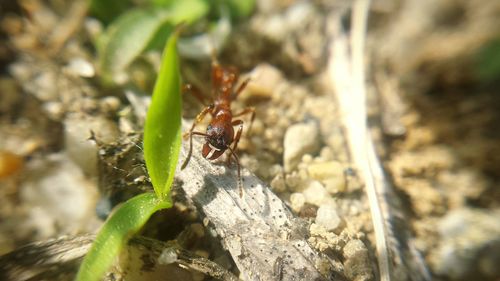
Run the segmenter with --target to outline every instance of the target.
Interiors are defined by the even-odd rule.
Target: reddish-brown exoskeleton
[[[231,102],[242,92],[249,82],[249,79],[245,80],[239,87],[235,87],[239,76],[238,71],[232,67],[223,67],[213,58],[212,67],[212,103],[204,108],[196,117],[190,130],[184,136],[185,138],[189,137],[190,142],[188,156],[180,169],[184,169],[187,165],[190,159],[192,152],[192,136],[201,136],[205,138],[205,142],[202,149],[202,156],[209,160],[214,160],[220,157],[227,150],[229,150],[228,165],[232,156],[235,160],[237,165],[238,178],[238,182],[241,198],[242,194],[242,189],[241,170],[238,156],[235,152],[243,130],[243,121],[235,118],[247,114],[251,114],[251,124],[254,120],[255,114],[254,108],[247,108],[237,114],[233,114],[231,108]],[[205,133],[194,131],[196,125],[202,121],[207,114],[211,115],[212,119],[207,128]],[[236,134],[234,128],[237,127]]]

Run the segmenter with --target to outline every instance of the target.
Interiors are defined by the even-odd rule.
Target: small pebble
[[[35,95],[36,97],[42,101],[49,101],[58,99],[59,95],[56,82],[57,78],[55,73],[49,71],[40,73],[32,82],[34,83],[28,85],[31,93]]]
[[[301,193],[292,193],[290,197],[290,202],[292,210],[293,210],[298,213],[304,205],[305,203],[305,196]]]
[[[95,74],[95,70],[93,65],[88,61],[82,58],[73,58],[68,64],[65,68],[68,72],[76,76],[79,76],[87,78],[93,77]]]
[[[286,172],[290,172],[296,168],[304,154],[315,154],[319,148],[320,144],[319,129],[316,122],[306,122],[304,123],[294,124],[287,129],[284,139],[284,167]]]
[[[121,102],[119,99],[119,98],[112,96],[105,96],[107,97],[103,97],[100,101],[100,106],[102,111],[105,112],[116,112],[119,108],[121,104]]]
[[[313,160],[313,159],[312,155],[308,154],[304,154],[302,157],[302,163],[306,164],[310,164]]]
[[[307,187],[304,191],[303,193],[306,199],[306,202],[314,205],[319,206],[326,201],[330,197],[328,193],[324,187],[320,182],[316,181],[312,181]]]
[[[304,204],[304,205],[299,212],[299,217],[304,218],[315,218],[317,213],[317,206],[308,203]]]
[[[51,119],[56,120],[60,120],[64,116],[65,110],[64,106],[59,102],[52,102],[48,101],[50,102],[45,102],[42,106],[45,111],[49,116]]]
[[[286,186],[283,174],[277,174],[272,180],[270,184],[271,187],[274,192],[276,192],[280,193],[286,191]]]
[[[285,177],[285,182],[287,186],[290,191],[302,191],[303,188],[305,188],[301,186],[303,181],[301,179],[298,173],[297,172],[293,172],[290,174],[286,174]]]
[[[162,265],[171,264],[177,261],[178,259],[177,253],[173,247],[169,247],[165,249],[164,249],[158,258],[158,263]]]
[[[82,169],[87,175],[92,176],[97,175],[97,146],[95,142],[89,139],[92,130],[95,134],[96,138],[104,143],[108,143],[116,140],[118,136],[118,130],[115,123],[107,119],[100,116],[90,116],[79,114],[68,115],[64,123],[64,132],[65,146],[68,154]]]
[[[316,223],[319,225],[323,226],[326,230],[330,231],[334,231],[335,230],[340,226],[342,221],[334,207],[329,205],[321,205],[318,210],[317,212],[316,219]]]
[[[285,18],[279,14],[275,14],[270,17],[263,18],[259,21],[254,21],[254,29],[258,29],[257,33],[258,32],[271,39],[278,42],[282,41],[287,33]],[[260,28],[263,24],[267,27],[264,29]]]
[[[336,194],[347,191],[346,190],[346,182],[344,178],[342,177],[333,177],[335,178],[330,178],[323,181],[322,181],[327,191],[331,194]]]
[[[241,94],[242,99],[255,98],[266,99],[271,98],[279,84],[283,81],[283,76],[279,70],[273,66],[269,64],[264,63],[259,65],[251,72],[252,79],[246,88]]]
[[[94,216],[96,201],[97,189],[94,183],[86,179],[78,166],[65,154],[52,154],[42,160],[38,159],[31,161],[29,167],[27,167],[27,179],[24,180],[20,190],[20,198],[25,205],[30,207],[28,222],[26,226],[32,229],[33,233],[36,233],[36,239],[45,239],[59,233],[77,233],[83,230],[87,230],[90,219]]]
[[[500,249],[500,209],[483,210],[468,208],[454,209],[438,222],[439,230],[442,239],[439,246],[430,258],[434,271],[439,274],[454,280],[496,280],[500,278],[500,270],[498,266],[500,257],[498,253]]]
[[[313,4],[307,1],[300,1],[295,4],[291,6],[287,9],[285,13],[285,17],[286,25],[289,30],[294,30],[303,27],[304,22],[306,22],[312,17],[318,16],[315,12]]]
[[[357,239],[354,239],[347,242],[343,249],[343,255],[345,260],[344,265],[345,273],[349,280],[362,281],[374,280],[372,265],[368,252],[366,247],[362,241]]]
[[[324,180],[330,178],[344,178],[344,169],[343,165],[339,162],[335,161],[328,161],[330,162],[318,163],[313,163],[308,166],[307,170],[310,177],[317,180]]]
[[[325,146],[321,149],[320,154],[320,156],[321,160],[325,161],[329,161],[333,159],[334,159],[334,154],[332,148],[329,147],[329,146]]]

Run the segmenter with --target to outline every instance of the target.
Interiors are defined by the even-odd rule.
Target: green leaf
[[[108,24],[114,19],[122,13],[129,9],[131,5],[131,0],[90,0],[90,15],[98,19],[105,24]]]
[[[177,35],[175,32],[167,42],[163,55],[160,71],[155,85],[151,104],[148,111],[145,123],[144,140],[144,154],[147,169],[155,191],[159,198],[163,198],[169,194],[175,171],[178,160],[181,142],[181,82],[176,44],[177,44]]]
[[[173,27],[181,22],[190,23],[199,19],[205,15],[208,11],[208,5],[202,0],[185,0],[183,1],[177,1],[168,7],[152,9],[138,9],[130,11],[122,15],[114,22],[109,27],[99,42],[98,49],[100,53],[100,65],[104,79],[113,79],[114,76],[124,71],[127,66],[149,46],[152,41],[158,40],[157,36],[164,36],[164,26],[167,24]]]
[[[168,6],[175,2],[177,0],[150,0],[150,1],[153,5],[157,7],[161,7]]]
[[[487,83],[495,81],[500,79],[500,39],[494,39],[483,46],[476,55],[476,63],[475,68],[476,74],[482,82]]]
[[[247,17],[253,12],[255,4],[255,0],[222,0],[222,4],[223,3],[229,7],[230,13],[233,19],[240,19],[246,17]]]
[[[86,281],[101,280],[103,275],[114,262],[125,244],[132,235],[139,231],[148,220],[152,214],[159,210],[172,207],[171,201],[161,200],[153,193],[144,193],[132,198],[119,207],[105,223],[99,232],[90,250],[83,260],[76,278],[77,281]]]

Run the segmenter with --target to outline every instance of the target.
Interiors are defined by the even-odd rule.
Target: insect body
[[[184,169],[187,165],[190,159],[192,152],[192,136],[201,136],[205,138],[205,142],[202,149],[202,156],[209,160],[214,160],[223,155],[225,151],[229,150],[228,165],[232,156],[235,159],[238,170],[238,181],[240,192],[240,196],[242,196],[241,170],[238,157],[235,152],[243,129],[243,121],[235,118],[247,114],[251,114],[251,122],[254,120],[255,114],[254,108],[246,108],[241,112],[233,115],[231,108],[231,102],[241,93],[248,83],[249,79],[245,80],[239,87],[235,89],[235,85],[238,79],[238,73],[236,69],[229,67],[222,67],[215,59],[212,65],[212,96],[214,97],[212,103],[204,108],[196,117],[191,128],[184,136],[189,137],[190,143],[188,155],[181,168]],[[196,125],[202,121],[207,114],[211,115],[212,119],[207,128],[205,133],[194,131]],[[237,127],[236,133],[234,127]]]

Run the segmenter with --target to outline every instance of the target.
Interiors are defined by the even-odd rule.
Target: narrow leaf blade
[[[161,200],[153,193],[143,193],[127,201],[108,219],[99,232],[90,250],[83,260],[76,278],[77,281],[93,281],[101,280],[102,276],[115,260],[119,254],[123,246],[131,236],[141,229],[153,213],[159,210],[171,207],[171,201]]]
[[[105,79],[113,79],[114,76],[124,71],[126,67],[146,49],[152,41],[159,40],[156,36],[162,36],[161,28],[168,24],[174,26],[182,22],[191,23],[203,17],[208,11],[208,6],[204,1],[198,0],[188,0],[186,1],[177,1],[169,7],[158,8],[154,9],[140,9],[132,10],[122,15],[114,22],[109,27],[99,42],[100,66],[103,75]]]
[[[239,19],[247,17],[253,12],[255,5],[255,0],[225,0],[222,2],[229,6],[233,20],[234,19]]]
[[[177,43],[177,35],[175,32],[167,42],[163,55],[161,67],[155,86],[150,107],[149,107],[145,123],[144,140],[144,154],[147,169],[155,191],[160,198],[163,198],[169,194],[177,163],[181,144],[181,82],[178,57],[176,45]]]

